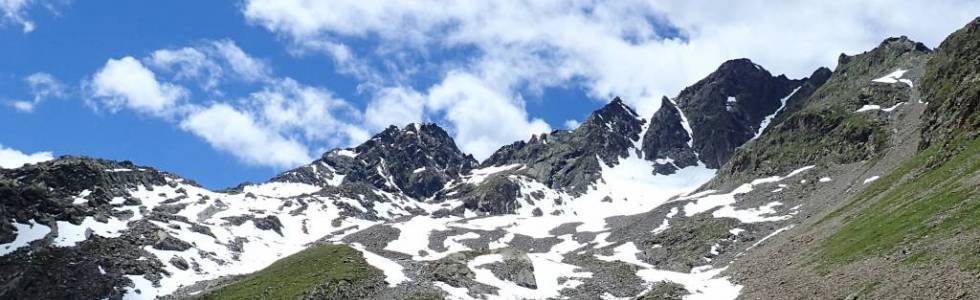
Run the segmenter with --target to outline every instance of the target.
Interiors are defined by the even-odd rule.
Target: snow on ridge
[[[320,188],[309,184],[290,182],[269,182],[255,185],[248,185],[243,188],[243,192],[258,195],[270,197],[277,197],[281,198],[292,197],[301,195],[314,193],[322,189]]]
[[[759,128],[756,133],[751,140],[759,137],[768,126],[771,122],[773,118],[783,110],[785,109],[788,99],[794,95],[800,90],[802,86],[801,86],[794,89],[791,93],[784,97],[780,101],[781,103],[779,108],[771,114],[765,117],[763,121],[760,124]]]
[[[679,107],[673,99],[668,99],[673,105],[676,111],[679,115],[681,119],[681,124],[685,131],[687,132],[689,139],[687,143],[689,147],[693,147],[693,141],[694,139],[692,127],[691,127],[687,117]]]
[[[736,195],[745,194],[753,191],[755,186],[768,183],[775,183],[789,178],[816,167],[811,165],[797,169],[784,176],[774,176],[756,179],[748,183],[743,184],[737,187],[728,193],[720,194],[706,194],[698,198],[688,198],[695,200],[683,207],[686,216],[691,216],[717,208],[719,208],[712,213],[714,217],[730,217],[738,219],[744,223],[751,223],[768,222],[785,220],[795,215],[796,210],[791,209],[790,213],[785,215],[776,215],[775,207],[783,205],[778,202],[771,202],[760,207],[745,209],[736,209],[734,205],[737,202]]]
[[[909,70],[900,69],[899,69],[882,77],[872,80],[872,82],[892,84],[893,83],[898,83],[900,82],[905,84],[912,88],[913,84],[911,80],[907,79],[902,79],[903,75]]]

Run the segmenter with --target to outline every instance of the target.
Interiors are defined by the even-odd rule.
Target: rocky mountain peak
[[[717,168],[727,161],[734,149],[755,136],[765,118],[773,114],[782,104],[782,100],[788,96],[802,84],[802,80],[792,80],[782,75],[774,76],[762,67],[747,59],[734,59],[726,62],[704,79],[683,90],[675,100],[678,106],[690,123],[693,133],[693,147],[705,165],[711,168]]]
[[[284,173],[272,181],[300,182],[321,186],[342,184],[363,183],[391,192],[401,192],[410,197],[418,199],[430,197],[443,187],[445,183],[472,169],[478,162],[470,155],[463,153],[445,130],[433,123],[413,123],[400,128],[396,126],[390,126],[367,141],[351,149],[338,149],[325,153],[322,158],[310,164]]]
[[[634,110],[623,102],[620,98],[616,97],[608,104],[590,114],[580,127],[574,130],[574,134],[580,135],[588,142],[600,146],[593,149],[607,163],[616,163],[619,157],[628,156],[627,149],[632,146],[632,142],[638,140],[642,132],[642,128],[646,121],[641,118]]]
[[[638,119],[639,115],[630,107],[622,101],[620,97],[615,97],[614,99],[604,106],[590,114],[585,123],[591,122],[608,123],[616,121],[621,121],[625,120],[630,122],[634,119]]]

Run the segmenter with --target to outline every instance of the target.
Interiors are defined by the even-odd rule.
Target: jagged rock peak
[[[634,143],[640,139],[645,121],[636,112],[617,97],[601,108],[595,111],[577,128],[571,131],[557,130],[547,135],[534,136],[528,142],[520,141],[502,147],[483,162],[481,166],[499,166],[513,164],[522,164],[527,167],[521,172],[553,188],[566,190],[576,193],[585,192],[586,188],[598,179],[601,170],[598,158],[605,164],[618,164],[620,158],[629,156],[635,149]]]
[[[735,148],[754,137],[764,119],[775,112],[782,104],[781,100],[802,84],[802,80],[792,80],[783,75],[775,76],[760,66],[745,58],[727,61],[705,78],[683,90],[675,100],[676,104],[687,118],[693,131],[693,147],[701,160],[710,168],[718,168],[726,162]]]
[[[594,111],[590,116],[589,119],[598,119],[595,121],[606,121],[629,117],[636,119],[640,117],[633,109],[623,102],[620,97],[615,97],[612,101],[598,110]]]
[[[616,144],[623,140],[628,141],[638,140],[642,130],[642,128],[646,121],[642,118],[630,107],[623,102],[619,97],[615,97],[614,99],[604,106],[590,114],[589,116],[575,132],[581,134],[587,134],[592,142],[608,143],[600,139],[606,138],[617,139]],[[611,160],[616,160],[612,157],[603,157],[604,159]]]
[[[687,128],[685,128],[684,120],[679,110],[669,98],[663,96],[659,110],[650,118],[650,125],[643,138],[642,151],[646,160],[654,161],[655,172],[661,174],[670,174],[681,168],[697,165],[697,157],[691,146],[691,138]]]
[[[391,192],[400,192],[410,197],[420,199],[429,197],[442,188],[445,183],[469,171],[479,163],[471,156],[461,151],[447,132],[434,123],[412,123],[402,127],[390,126],[367,141],[353,148],[331,150],[312,163],[284,173],[272,179],[273,181],[299,182],[322,186],[345,184],[367,184]]]

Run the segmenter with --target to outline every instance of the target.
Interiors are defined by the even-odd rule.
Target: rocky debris
[[[708,212],[689,217],[674,220],[666,230],[644,241],[640,241],[637,245],[642,250],[640,258],[646,262],[660,269],[678,272],[688,272],[694,267],[708,263],[704,258],[710,254],[714,244],[731,244],[729,229],[739,226],[739,220],[728,218],[715,218]]]
[[[281,230],[283,226],[281,222],[275,215],[270,215],[265,217],[259,218],[253,218],[252,221],[256,228],[263,230],[271,230],[281,235],[283,234]]]
[[[179,251],[184,251],[189,249],[193,246],[191,244],[172,236],[161,230],[157,233],[158,237],[156,242],[153,244],[153,248],[158,250]]]
[[[183,258],[179,256],[174,256],[170,259],[169,263],[175,267],[181,270],[186,270],[190,267],[186,260]]]
[[[562,240],[555,237],[535,238],[521,234],[515,234],[509,245],[514,249],[527,253],[546,253],[550,251],[552,247],[562,242]]]
[[[758,65],[747,59],[736,59],[725,62],[715,71],[705,78],[681,91],[674,101],[686,117],[693,132],[693,147],[699,158],[709,168],[717,169],[727,161],[735,149],[756,135],[764,118],[774,113],[781,105],[781,100],[802,84],[802,80],[791,80],[782,75],[774,76]]]
[[[398,239],[401,233],[402,232],[398,229],[388,225],[378,224],[353,233],[344,237],[343,240],[346,243],[358,243],[364,246],[368,249],[382,249],[386,247],[388,243]]]
[[[642,149],[645,159],[654,161],[654,171],[659,174],[672,174],[678,169],[697,165],[699,159],[691,146],[691,137],[683,125],[683,120],[677,107],[665,96],[657,112],[651,118],[649,127],[644,135]]]
[[[462,200],[465,208],[468,209],[493,215],[506,214],[513,213],[520,205],[517,199],[520,195],[520,186],[506,176],[495,175],[488,178],[478,186],[471,191],[459,196]]]
[[[617,297],[631,297],[642,293],[644,281],[636,275],[638,267],[634,265],[619,261],[608,262],[597,259],[591,253],[566,256],[565,261],[581,267],[583,271],[592,272],[592,276],[584,279],[582,284],[575,288],[563,290],[561,294],[573,299],[599,299],[611,295]]]
[[[650,290],[643,295],[637,298],[637,300],[680,300],[687,295],[691,293],[684,288],[684,287],[676,283],[668,282],[660,282],[654,284]]]
[[[480,268],[487,268],[497,277],[503,280],[511,281],[520,286],[532,289],[537,289],[537,285],[534,273],[534,267],[530,259],[524,252],[517,251],[509,249],[503,249],[497,253],[503,257],[503,261],[484,265]]]
[[[444,282],[454,287],[466,287],[474,280],[475,276],[472,270],[468,267],[466,263],[470,258],[466,253],[454,253],[433,262],[434,263],[424,265],[422,274],[428,275],[435,281]]]
[[[29,251],[16,251],[0,257],[0,299],[84,299],[121,298],[125,291],[125,286],[132,283],[123,275],[141,275],[152,281],[159,280],[166,272],[163,264],[142,248],[152,242],[142,233],[160,230],[156,226],[144,221],[134,222],[132,230],[117,238],[104,238],[96,234],[72,247],[35,247]]]

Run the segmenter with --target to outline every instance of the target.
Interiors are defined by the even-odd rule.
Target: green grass
[[[237,282],[210,293],[202,299],[296,299],[307,293],[315,287],[326,284],[329,289],[335,282],[357,282],[380,276],[381,272],[367,264],[359,252],[354,249],[344,245],[320,245],[305,250],[280,260],[260,271],[250,275]]]
[[[980,139],[963,143],[968,146],[943,164],[930,168],[926,167],[937,151],[931,147],[904,163],[889,174],[873,183],[864,191],[841,208],[833,212],[819,222],[849,214],[851,219],[824,241],[820,251],[820,258],[824,265],[844,264],[869,256],[886,254],[896,250],[903,244],[912,244],[935,238],[947,237],[959,231],[976,229],[980,224],[980,199],[977,188],[971,182],[971,177],[980,170]],[[915,261],[922,260],[922,255],[913,255]]]

